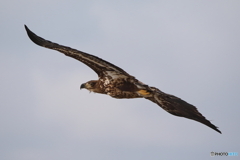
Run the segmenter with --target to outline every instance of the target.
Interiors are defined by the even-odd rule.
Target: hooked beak
[[[85,83],[83,83],[82,85],[81,83],[80,89],[85,88]]]

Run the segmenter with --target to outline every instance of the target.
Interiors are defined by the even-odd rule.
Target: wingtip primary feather
[[[24,26],[28,36],[35,44],[45,47],[47,47],[47,46],[49,42],[49,41],[46,40],[38,36],[34,33],[25,25]]]
[[[37,38],[38,36],[31,31],[25,24],[24,26],[26,31],[29,38],[35,43],[39,45]]]
[[[198,121],[206,125],[216,131],[220,133],[221,135],[222,133],[218,128],[220,127],[218,127],[213,124],[208,120],[206,118],[207,123],[205,122]]]
[[[24,24],[25,29],[27,29],[29,28],[25,25],[27,24]]]
[[[34,34],[25,24],[24,26],[26,31],[30,39],[31,39],[32,35],[33,34]]]
[[[209,121],[210,125],[208,125],[209,127],[218,132],[221,134],[223,133],[219,130],[219,127],[218,127],[213,124],[208,120],[206,121]]]

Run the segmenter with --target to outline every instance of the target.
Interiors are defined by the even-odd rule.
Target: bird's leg
[[[149,95],[151,93],[148,91],[143,89],[136,92],[143,96],[145,95]]]
[[[148,85],[147,85],[140,83],[135,83],[136,87],[137,87],[137,91],[136,91],[138,95],[145,97],[147,97],[151,96],[152,91],[151,90]]]

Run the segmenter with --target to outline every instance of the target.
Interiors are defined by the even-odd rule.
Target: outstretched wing
[[[153,91],[152,96],[150,97],[146,97],[146,99],[148,99],[157,104],[162,108],[168,112],[176,116],[184,117],[190,119],[197,121],[204,124],[218,132],[221,133],[221,131],[214,125],[208,120],[198,111],[196,107],[190,104],[179,98],[169,94],[167,94],[154,87],[150,87]]]
[[[107,71],[114,71],[120,74],[121,74],[129,76],[129,74],[122,69],[102,59],[84,52],[76,50],[66,46],[60,45],[44,39],[38,36],[34,33],[25,25],[25,28],[30,39],[36,44],[40,46],[55,50],[56,50],[63,53],[67,56],[74,58],[82,62],[88,66],[92,69],[97,73],[99,77],[103,76],[104,73],[102,72]]]

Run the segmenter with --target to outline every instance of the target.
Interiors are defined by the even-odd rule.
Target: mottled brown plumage
[[[76,59],[80,61],[88,66],[95,71],[98,75],[99,80],[92,80],[82,84],[80,87],[96,93],[105,94],[109,95],[114,98],[145,98],[155,103],[161,107],[168,112],[174,115],[191,119],[197,121],[206,125],[218,132],[221,133],[221,131],[201,114],[196,107],[175,96],[165,93],[154,87],[151,87],[141,82],[134,77],[130,75],[122,69],[102,59],[90,54],[73,49],[69,47],[63,46],[44,39],[31,32],[26,25],[25,28],[29,37],[35,44],[64,53],[65,55]]]

